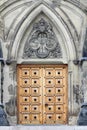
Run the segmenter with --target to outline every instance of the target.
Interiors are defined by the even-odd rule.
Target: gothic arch
[[[29,13],[28,11],[28,15],[26,19],[25,20],[25,16],[24,19],[23,21],[22,19],[22,23],[19,21],[20,28],[18,29],[13,41],[15,41],[12,43],[14,44],[10,46],[10,52],[11,52],[8,56],[9,60],[11,58],[13,60],[17,60],[18,53],[19,47],[21,43],[21,40],[24,34],[29,26],[34,20],[38,15],[39,14],[42,12],[48,17],[55,26],[60,33],[63,38],[65,42],[65,48],[67,55],[67,61],[76,59],[76,51],[72,36],[71,37],[70,31],[66,26],[64,22],[53,10],[43,3],[44,4],[40,3],[38,4],[40,5],[36,4],[34,5],[31,12]],[[15,25],[14,26],[15,31],[17,29]],[[8,38],[9,40],[10,34],[9,32]],[[22,16],[24,16],[26,15],[22,14]],[[18,18],[21,19],[21,16]]]
[[[77,59],[79,57],[78,46],[79,46],[81,51],[82,51],[81,49],[83,45],[82,41],[84,36],[82,36],[83,35],[85,34],[83,34],[84,28],[83,31],[81,29],[81,33],[80,36],[81,35],[82,39],[81,40],[79,35],[79,38],[78,37],[77,31],[75,26],[73,26],[72,20],[70,20],[65,10],[64,13],[62,9],[62,8],[59,7],[58,6],[59,2],[58,1],[56,6],[59,8],[56,9],[61,10],[63,14],[64,15],[60,15],[60,13],[56,11],[55,6],[54,8],[52,7],[53,1],[48,0],[36,1],[38,0],[34,1],[26,0],[27,1],[8,0],[4,4],[3,0],[2,0],[1,5],[0,12],[3,17],[3,18],[7,15],[8,15],[15,10],[19,8],[22,8],[24,4],[25,5],[27,5],[25,6],[30,8],[24,8],[23,12],[18,15],[14,20],[14,21],[10,27],[8,31],[6,36],[5,36],[7,41],[9,41],[10,47],[9,45],[10,51],[9,53],[8,51],[8,59],[12,58],[11,53],[10,53],[12,49],[13,43],[14,39],[15,40],[18,33],[23,24],[32,12],[38,8],[42,4],[45,8],[42,9],[43,13],[47,15],[45,11],[43,10],[46,8],[48,9],[48,13],[49,12],[51,11],[57,18],[58,19],[61,21],[69,37],[71,37],[71,39],[72,45],[74,50],[72,51],[74,52],[76,56],[72,56],[74,57],[70,59]],[[80,5],[79,5],[77,0],[75,1],[68,0],[66,1],[62,1],[61,4],[62,7],[65,6],[70,8],[70,9],[75,11],[79,13],[79,14],[81,18],[83,14],[85,18],[86,8],[84,5],[85,4],[80,3]],[[52,19],[52,17],[50,17],[51,13],[49,13],[47,14],[50,16],[46,16],[50,19]],[[57,26],[59,25],[55,23],[55,26]],[[39,14],[41,11],[42,10],[39,10]],[[62,33],[62,31],[64,30],[60,29]],[[84,19],[83,17],[83,21],[84,23]],[[54,20],[53,24],[55,22]],[[34,20],[33,18],[32,20]],[[7,37],[8,35],[8,39]],[[77,39],[75,39],[76,37]],[[75,50],[75,52],[73,51]],[[68,51],[67,52],[68,54]]]

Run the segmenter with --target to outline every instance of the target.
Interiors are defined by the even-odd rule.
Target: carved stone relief
[[[62,56],[61,49],[56,37],[54,32],[53,29],[53,28],[50,23],[47,23],[42,17],[41,20],[37,23],[34,24],[29,38],[26,44],[25,44],[23,57],[24,59],[33,58],[62,58]]]

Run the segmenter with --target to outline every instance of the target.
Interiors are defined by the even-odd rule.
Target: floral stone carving
[[[53,33],[53,29],[51,25],[52,24],[47,23],[42,17],[41,20],[37,23],[35,23],[32,30],[29,38],[26,44],[25,44],[23,57],[24,59],[31,58],[61,58],[62,56],[61,49],[54,32]]]

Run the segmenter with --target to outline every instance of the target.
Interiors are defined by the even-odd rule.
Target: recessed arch
[[[19,0],[5,0],[8,2],[3,2],[4,4],[1,10],[2,10],[1,15],[3,19],[4,23],[3,29],[1,30],[2,32],[4,28],[4,34],[2,42],[3,58],[5,61],[4,71],[4,75],[2,75],[4,78],[4,82],[3,86],[4,94],[3,92],[4,98],[4,103],[6,110],[7,114],[9,114],[9,118],[10,124],[15,124],[17,117],[20,118],[19,117],[11,108],[11,112],[8,112],[9,108],[10,108],[9,104],[11,100],[15,103],[13,104],[14,110],[17,110],[17,105],[15,101],[17,100],[18,101],[17,95],[18,91],[18,83],[17,81],[18,77],[22,78],[24,81],[25,74],[29,79],[28,75],[29,76],[32,83],[34,78],[33,74],[36,75],[36,80],[39,73],[38,68],[39,65],[42,75],[39,75],[41,78],[40,82],[45,82],[45,78],[41,76],[46,76],[45,75],[43,67],[46,65],[47,75],[51,75],[52,71],[50,73],[49,71],[50,69],[47,70],[47,66],[53,65],[49,68],[56,67],[56,65],[62,67],[67,66],[67,72],[58,72],[57,70],[61,70],[58,67],[56,71],[53,70],[53,74],[55,78],[56,77],[54,74],[62,75],[64,73],[65,77],[67,77],[67,83],[66,85],[68,89],[67,91],[61,94],[67,93],[67,98],[68,102],[67,104],[63,103],[66,105],[64,108],[69,108],[67,115],[69,121],[72,117],[72,122],[74,120],[79,108],[80,101],[83,100],[82,95],[80,100],[78,97],[81,94],[78,91],[78,88],[82,90],[82,82],[79,81],[83,81],[84,77],[79,77],[83,74],[79,74],[85,72],[84,66],[86,65],[85,62],[83,64],[79,64],[79,62],[85,59],[81,58],[82,54],[82,46],[84,46],[85,35],[86,22],[86,17],[84,12],[73,4],[76,1],[69,0],[65,1],[61,0],[61,4],[59,6],[58,4],[56,0],[55,1],[57,4],[53,3],[53,0]],[[29,57],[26,59],[22,57],[23,55],[25,44],[26,46],[27,39],[31,37],[30,35],[33,28],[34,24],[38,22],[42,17],[46,22],[51,24],[53,28],[53,30],[56,35],[57,40],[61,48],[63,54],[63,58],[58,57],[53,59],[47,57],[42,59],[39,57],[40,58],[34,57],[36,58]],[[22,71],[21,71],[19,76],[17,74],[17,66],[21,66]],[[29,2],[27,1],[33,1],[29,5],[25,5]],[[54,80],[55,84],[60,82],[55,79]],[[63,87],[61,87],[61,88],[56,91],[61,92]],[[33,65],[36,67],[35,72],[33,70]],[[61,76],[61,80],[63,79],[65,82],[64,76]],[[24,89],[23,84],[21,88],[21,92]],[[9,88],[11,88],[13,92],[10,92]],[[67,10],[62,6],[66,6]],[[30,92],[30,100],[32,96]],[[22,83],[21,79],[18,79],[21,81],[18,81]],[[13,93],[15,92],[17,88],[17,93]],[[81,24],[81,21],[83,21],[83,24]],[[32,92],[31,87],[30,88],[28,87]],[[43,88],[42,87],[41,94],[43,90]],[[31,107],[32,106],[30,102],[30,107]],[[78,21],[76,22],[72,23],[74,22],[72,21]],[[42,100],[45,99],[44,96]],[[8,52],[8,56],[7,58],[7,54]],[[24,66],[22,69],[22,65]],[[30,112],[31,112],[31,108],[30,108]],[[21,75],[23,75],[23,78],[22,77]],[[47,82],[51,83],[50,81]],[[55,110],[54,112],[51,113],[55,113]],[[71,123],[71,120],[70,122],[67,123]],[[61,69],[64,70],[64,68]],[[31,84],[28,85],[31,86]],[[24,93],[23,96],[25,96]],[[23,6],[22,4],[23,1]],[[72,13],[69,12],[71,11]],[[32,75],[32,80],[31,78]],[[42,86],[43,87],[46,85]],[[85,94],[86,96],[86,91]],[[8,106],[8,111],[7,109]],[[11,116],[13,115],[14,117]],[[77,95],[78,92],[78,96]]]
[[[8,57],[13,59],[16,60],[17,60],[17,56],[20,43],[21,40],[26,30],[32,22],[40,12],[44,12],[45,15],[46,13],[46,15],[54,24],[59,31],[60,29],[61,36],[62,34],[64,41],[65,39],[65,45],[67,53],[67,58],[68,56],[67,60],[72,60],[76,59],[76,54],[75,47],[73,41],[73,40],[70,35],[69,30],[67,32],[66,25],[65,27],[63,21],[60,20],[59,17],[56,16],[55,13],[52,12],[46,5],[42,4],[41,4],[37,7],[36,5],[36,7],[24,21],[21,25],[21,26],[18,31],[15,37],[13,45],[11,47],[11,53]]]

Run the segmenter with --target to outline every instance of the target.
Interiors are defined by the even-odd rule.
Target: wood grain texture
[[[67,117],[68,111],[68,98],[67,75],[67,65],[18,65],[17,68],[17,74],[18,84],[17,95],[18,103],[17,101],[18,109],[18,124],[66,124],[68,116]]]

